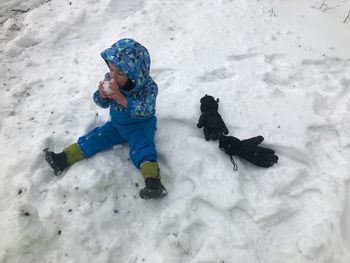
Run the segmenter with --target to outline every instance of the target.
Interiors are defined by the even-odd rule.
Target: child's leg
[[[129,152],[130,158],[133,163],[137,168],[141,169],[141,164],[145,162],[150,161],[157,162],[157,153],[155,144],[154,140],[155,134],[155,128],[144,128],[133,132],[127,138],[130,148]]]
[[[84,156],[78,144],[75,143],[70,145],[63,150],[63,152],[57,153],[51,152],[48,148],[44,149],[44,153],[45,159],[52,168],[54,170],[55,176],[59,174],[63,171],[69,166],[79,161],[84,159]]]
[[[65,148],[63,152],[66,158],[65,157],[68,166],[74,164],[74,163],[84,159],[84,156],[78,144],[76,143],[74,143]]]
[[[107,123],[100,127],[98,127],[92,130],[85,135],[79,138],[77,142],[85,158],[89,158],[98,152],[105,150],[112,147],[114,145],[120,144],[126,141],[120,136],[120,135],[110,122]]]
[[[157,161],[145,161],[140,165],[140,169],[145,179],[152,178],[161,180],[159,179],[161,179],[159,171],[159,166]]]
[[[141,164],[140,169],[145,179],[145,188],[141,189],[140,192],[140,197],[143,199],[157,199],[162,197],[166,195],[168,193],[162,184],[161,185],[160,176],[158,162],[154,161],[146,161]]]
[[[92,130],[87,134],[79,138],[77,143],[72,144],[65,148],[63,152],[58,153],[54,153],[46,149],[44,151],[45,159],[54,170],[55,174],[57,175],[67,168],[69,166],[79,161],[92,156],[96,153],[111,147],[114,145],[119,144],[125,142],[119,134],[111,124],[112,123],[108,122],[104,125],[96,128]]]
[[[135,166],[139,168],[144,176],[146,187],[140,191],[140,197],[144,199],[149,199],[153,198],[157,199],[166,195],[166,191],[160,180],[159,166],[157,160],[157,154],[155,145],[154,140],[155,133],[155,129],[149,128],[145,128],[138,131],[133,132],[131,136],[127,139],[130,146],[130,157]]]

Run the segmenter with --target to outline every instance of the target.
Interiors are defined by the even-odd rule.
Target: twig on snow
[[[324,12],[325,12],[332,9],[340,7],[340,5],[336,5],[338,6],[328,7],[328,6],[321,11]]]
[[[270,8],[269,11],[271,16],[276,17],[276,13],[275,13],[273,8]]]
[[[327,5],[326,0],[322,0],[322,2],[319,7],[316,6],[320,3],[319,2],[318,0],[313,6],[310,7],[319,9],[323,12],[325,12],[332,9],[340,7],[340,5],[334,6],[328,6],[328,3]]]
[[[29,8],[25,9],[27,10],[17,9],[12,9],[11,11],[25,13],[29,11],[31,9]]]
[[[344,21],[342,22],[345,23],[346,23],[350,16],[350,9],[348,13],[348,14]]]
[[[322,3],[318,9],[322,9],[324,7],[328,8],[328,6],[325,2],[325,0],[323,0]]]
[[[14,24],[8,29],[11,31],[20,31],[21,28],[16,24]]]

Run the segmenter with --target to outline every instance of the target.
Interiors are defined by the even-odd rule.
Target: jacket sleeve
[[[93,95],[93,99],[96,105],[97,105],[103,108],[108,108],[111,104],[111,99],[108,98],[104,100],[100,97],[98,89]],[[111,74],[107,73],[105,75],[104,81],[110,80],[110,75]]]
[[[128,96],[126,97],[127,101],[127,104],[126,113],[130,115],[131,117],[136,118],[146,118],[155,114],[156,100],[157,95],[158,93],[158,89],[157,84],[153,83],[149,85],[139,92],[140,93],[135,96]]]
[[[96,105],[97,105],[103,108],[108,108],[111,104],[111,99],[108,98],[105,100],[102,99],[99,94],[99,93],[98,89],[93,95],[93,99]]]

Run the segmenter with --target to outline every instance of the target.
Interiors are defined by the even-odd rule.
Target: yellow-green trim
[[[66,155],[68,165],[70,165],[74,164],[74,163],[84,159],[84,156],[81,150],[80,149],[79,145],[76,143],[71,145],[70,145],[64,149],[64,151]]]
[[[145,162],[141,164],[140,169],[145,179],[149,178],[153,178],[160,179],[159,167],[158,162]]]

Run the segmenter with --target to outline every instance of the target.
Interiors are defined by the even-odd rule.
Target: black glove
[[[274,150],[260,146],[257,146],[265,139],[261,136],[259,136],[244,140],[240,140],[234,137],[230,136],[221,136],[219,139],[219,148],[229,155],[230,154],[231,160],[234,164],[234,170],[236,166],[237,167],[233,160],[232,156],[236,155],[252,163],[257,166],[267,168],[278,162],[278,156],[276,155]]]
[[[204,127],[203,131],[206,140],[217,140],[220,136],[224,134],[228,134],[228,130],[222,118],[218,112],[218,105],[219,99],[215,100],[212,96],[205,95],[205,96],[201,98],[200,102],[201,104],[200,109],[202,113],[200,117],[198,122],[197,127],[200,128]]]

